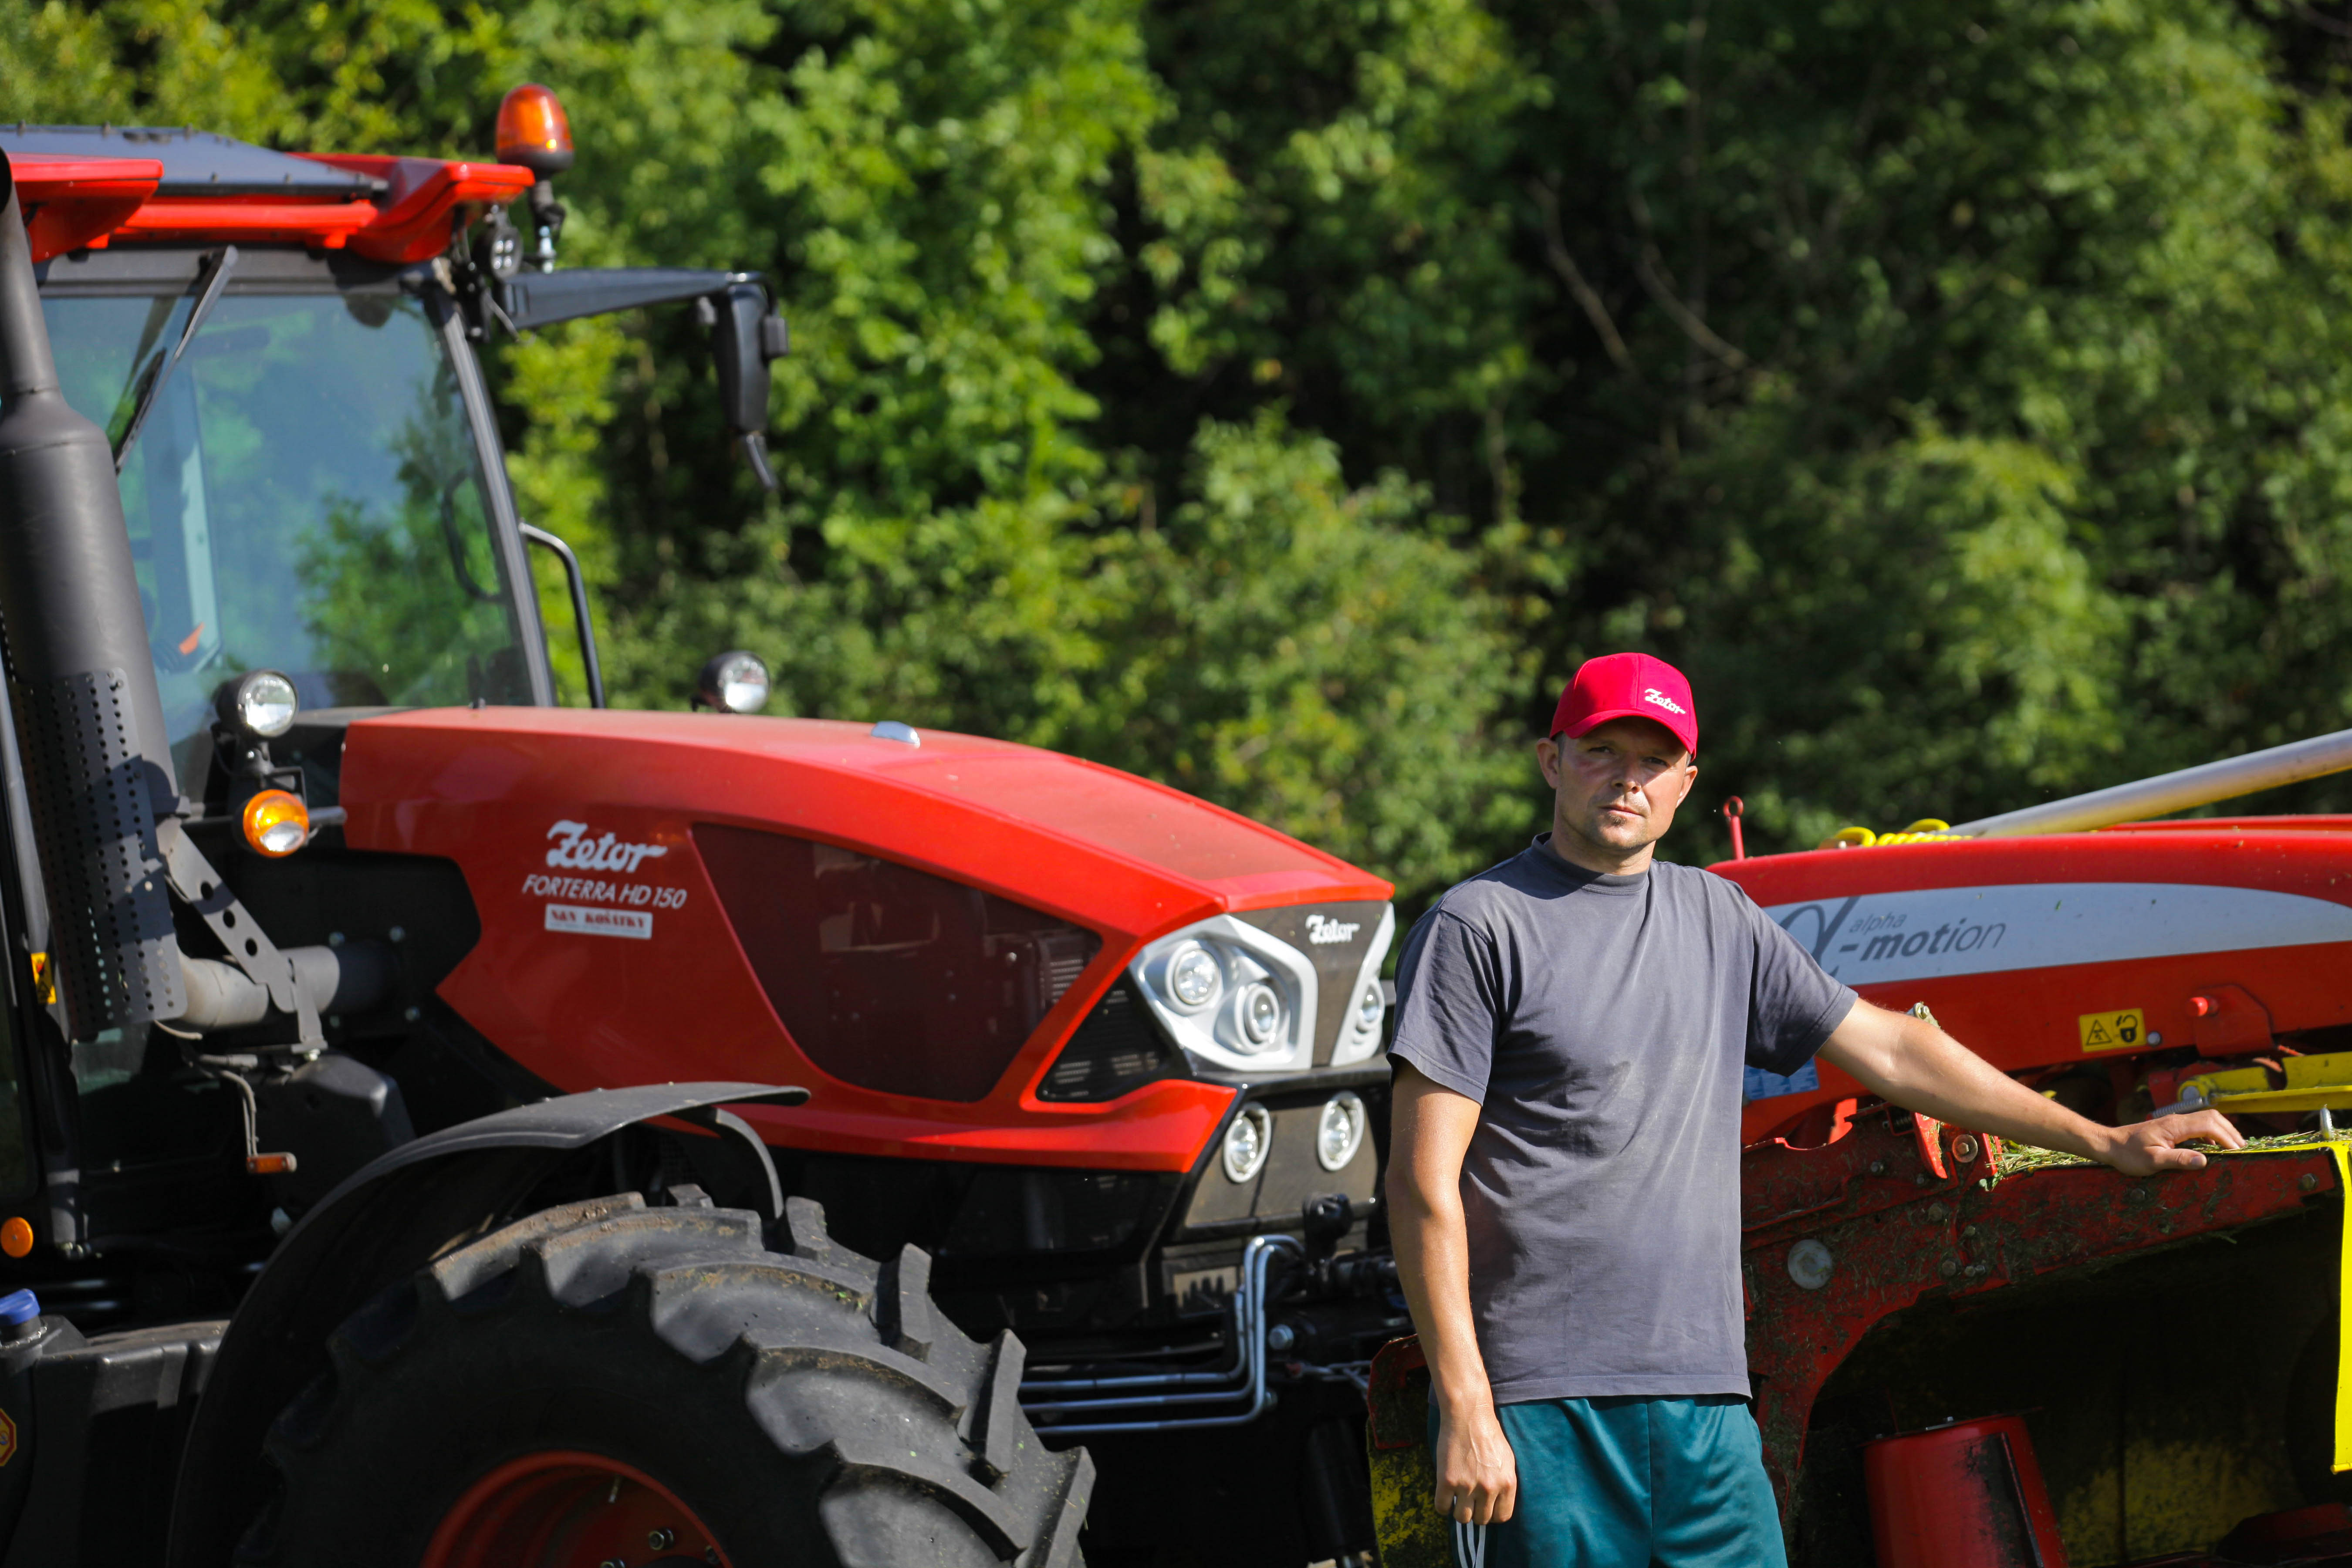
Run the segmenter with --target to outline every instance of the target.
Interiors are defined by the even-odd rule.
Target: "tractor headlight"
[[[1302,1069],[1313,1064],[1318,973],[1313,963],[1291,944],[1232,917],[1218,916],[1147,944],[1130,967],[1141,995],[1163,1028],[1195,1059],[1205,1065],[1255,1071]]]
[[[1252,1181],[1263,1168],[1270,1150],[1272,1129],[1270,1113],[1262,1106],[1253,1104],[1245,1106],[1229,1126],[1223,1143],[1221,1162],[1226,1178],[1238,1184]]]
[[[1326,1172],[1337,1173],[1346,1167],[1354,1158],[1362,1142],[1368,1115],[1362,1100],[1355,1093],[1343,1091],[1326,1102],[1319,1114],[1316,1143],[1317,1161]]]
[[[247,672],[224,690],[220,697],[220,715],[236,731],[249,740],[270,740],[283,735],[292,727],[299,709],[292,679],[276,670],[263,669]]]
[[[1223,974],[1214,958],[1199,943],[1188,943],[1180,948],[1167,964],[1168,989],[1171,998],[1181,1006],[1197,1010],[1213,1003],[1223,987]]]
[[[1263,982],[1255,982],[1242,989],[1236,997],[1235,1013],[1237,1028],[1246,1050],[1254,1052],[1274,1049],[1280,1042],[1277,1035],[1284,1018],[1281,999],[1273,987]]]
[[[698,708],[741,714],[755,713],[764,707],[771,694],[771,675],[763,661],[746,650],[731,650],[716,655],[704,665],[698,678],[694,703]]]
[[[1379,1029],[1386,1008],[1384,994],[1380,984],[1374,982],[1366,984],[1360,993],[1357,1009],[1357,1027],[1363,1031],[1373,1031]]]

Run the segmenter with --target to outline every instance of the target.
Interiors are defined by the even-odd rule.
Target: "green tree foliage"
[[[1732,8],[1600,0],[1582,7],[1322,0],[1277,12],[1220,0],[1153,12],[1153,57],[1180,107],[1156,142],[1182,180],[1144,180],[1138,205],[1160,231],[1133,266],[1160,356],[1108,356],[1131,380],[1106,402],[1159,414],[1143,389],[1175,369],[1209,413],[1276,390],[1357,464],[1392,464],[1424,479],[1443,510],[1491,519],[1506,588],[1540,597],[1542,674],[1526,712],[1586,653],[1640,645],[1686,662],[1709,717],[1705,802],[1742,792],[1765,842],[1809,842],[1842,819],[1959,818],[2347,723],[2352,682],[2345,665],[2342,269],[2346,165],[2329,17],[2206,5],[1994,4],[1959,12],[1848,3]]]
[[[1256,814],[1426,892],[1517,843],[1535,803],[1522,747],[1580,657],[1637,646],[1682,660],[1698,681],[1707,742],[1699,805],[1741,793],[1761,847],[1807,845],[1841,822],[1968,816],[2351,722],[2352,402],[2343,307],[2352,234],[2341,20],[2263,0],[1992,0],[1964,12],[1864,0],[1717,8],[1707,1],[1245,0],[45,0],[0,14],[0,66],[24,118],[195,121],[279,145],[478,153],[502,89],[532,78],[564,92],[583,153],[563,190],[569,260],[761,267],[795,326],[770,433],[783,489],[769,499],[721,449],[705,352],[682,311],[573,324],[499,350],[494,364],[526,512],[580,544],[595,579],[613,684],[626,701],[672,704],[706,652],[740,644],[769,657],[792,710],[965,728],[1081,752]],[[1721,844],[1710,818],[1674,841],[1689,858]]]

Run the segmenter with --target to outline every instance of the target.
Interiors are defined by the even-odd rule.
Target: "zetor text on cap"
[[[1687,679],[1673,666],[1650,655],[1628,652],[1600,657],[1585,661],[1562,694],[1549,732],[1575,738],[1611,720],[1630,717],[1648,719],[1664,725],[1695,755],[1698,735],[1695,701]]]

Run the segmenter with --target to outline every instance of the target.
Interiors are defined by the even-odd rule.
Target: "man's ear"
[[[1685,802],[1694,788],[1698,773],[1697,765],[1694,760],[1685,767],[1682,792],[1676,803],[1677,807]]]
[[[1536,742],[1535,749],[1540,773],[1548,785],[1556,791],[1559,787],[1561,770],[1561,749],[1556,739],[1545,738]]]

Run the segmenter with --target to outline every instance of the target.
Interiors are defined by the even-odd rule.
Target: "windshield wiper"
[[[121,439],[114,448],[114,465],[118,474],[172,371],[219,299],[238,258],[237,247],[230,244],[211,258],[200,279],[200,292],[171,351],[161,361],[141,392]]]

